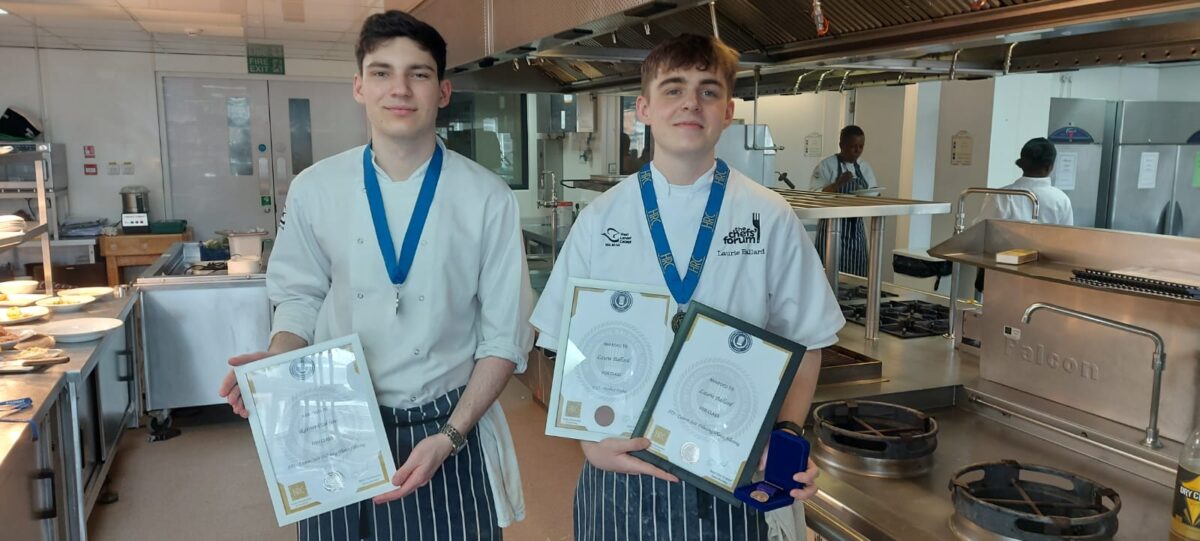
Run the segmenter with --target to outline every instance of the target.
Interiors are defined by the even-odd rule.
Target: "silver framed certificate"
[[[376,496],[394,489],[390,481],[396,469],[360,341],[356,334],[236,367],[235,372],[249,419],[255,443],[278,523],[282,526]]]
[[[692,302],[633,434],[650,439],[650,448],[633,454],[732,504],[742,504],[733,494],[738,487],[751,483],[760,458],[806,349],[801,345],[697,302]]]
[[[643,285],[572,278],[567,287],[552,388],[548,401],[546,434],[588,441],[597,441],[610,437],[629,436],[641,414],[671,343],[670,319],[678,308],[667,289]]]

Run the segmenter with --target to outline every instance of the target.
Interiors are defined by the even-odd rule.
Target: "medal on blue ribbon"
[[[425,174],[412,215],[401,244],[401,248],[398,259],[388,223],[380,186],[373,162],[372,145],[368,144],[363,151],[363,176],[371,216],[379,247],[389,278],[396,288],[396,311],[399,312],[401,287],[406,281],[414,260],[416,251],[431,207],[441,173],[443,153],[440,145],[436,145]]]
[[[680,278],[675,259],[670,247],[662,221],[649,162],[643,166],[638,174],[642,202],[660,268],[667,286],[680,308],[671,321],[672,331],[678,331],[684,316],[683,308],[691,299],[697,287],[709,252],[722,205],[730,170],[723,160],[717,159],[713,181],[699,227],[695,245],[684,276]]]

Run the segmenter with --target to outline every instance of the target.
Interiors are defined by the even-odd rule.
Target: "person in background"
[[[1020,157],[1015,163],[1022,171],[1022,176],[1004,188],[1030,191],[1039,199],[1039,223],[1073,226],[1073,211],[1071,201],[1065,192],[1052,185],[1051,178],[1057,155],[1054,144],[1045,138],[1034,138],[1025,143],[1020,152]],[[1019,196],[987,194],[984,200],[979,214],[974,223],[989,219],[1033,221],[1033,203],[1026,197]],[[981,268],[976,274],[975,289],[981,293],[984,285],[984,273]]]
[[[715,144],[733,117],[732,89],[738,64],[737,53],[714,37],[683,34],[662,42],[651,51],[642,65],[641,94],[636,100],[639,120],[653,129],[656,139],[653,160],[600,196],[580,213],[530,321],[540,330],[538,346],[556,349],[569,279],[583,278],[662,286],[670,274],[695,285],[694,296],[672,285],[672,294],[682,306],[693,299],[807,346],[807,350],[777,420],[803,424],[808,413],[821,363],[821,348],[834,344],[844,320],[812,245],[793,211],[782,197],[715,159]],[[586,458],[575,492],[574,539],[581,541],[617,539],[698,539],[743,540],[765,540],[770,526],[765,515],[745,505],[735,506],[713,497],[629,453],[649,448],[649,439],[610,438],[581,444]],[[817,468],[811,462],[793,477],[807,487],[790,494],[800,501],[816,493]],[[795,530],[797,519],[787,509],[774,525]],[[614,229],[628,236],[628,243],[607,242],[602,232]],[[712,246],[702,242],[701,230],[710,233]],[[688,261],[692,264],[663,263],[659,261]]]
[[[839,141],[840,152],[821,161],[813,171],[810,190],[834,193],[848,193],[877,187],[875,175],[870,165],[861,158],[865,145],[865,133],[859,126],[849,125],[841,129]],[[842,219],[839,271],[865,277],[868,272],[868,247],[863,218]],[[819,222],[815,246],[823,261],[825,257],[825,219]]]
[[[435,29],[405,13],[393,10],[369,16],[362,27],[356,51],[359,68],[353,79],[353,97],[363,105],[372,130],[370,143],[327,158],[300,172],[292,184],[266,276],[267,292],[275,308],[269,350],[230,358],[234,366],[353,333],[360,336],[398,471],[392,479],[396,491],[298,522],[299,540],[499,540],[504,526],[524,517],[523,499],[512,440],[497,399],[513,372],[524,368],[533,337],[527,321],[532,301],[515,194],[494,173],[441,144],[434,129],[438,111],[449,104],[452,84],[444,78],[447,44]],[[248,416],[232,370],[218,391],[239,415]]]

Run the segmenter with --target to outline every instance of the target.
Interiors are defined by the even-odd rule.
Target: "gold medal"
[[[671,323],[671,327],[674,332],[678,332],[681,326],[684,319],[685,313],[682,311],[678,311],[672,318]]]
[[[761,503],[766,503],[769,499],[769,495],[765,491],[759,490],[755,490],[750,493],[751,498]]]

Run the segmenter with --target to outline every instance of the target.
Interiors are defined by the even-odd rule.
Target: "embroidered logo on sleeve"
[[[632,244],[631,235],[619,231],[613,227],[610,227],[600,234],[605,240],[604,245],[610,247]]]

